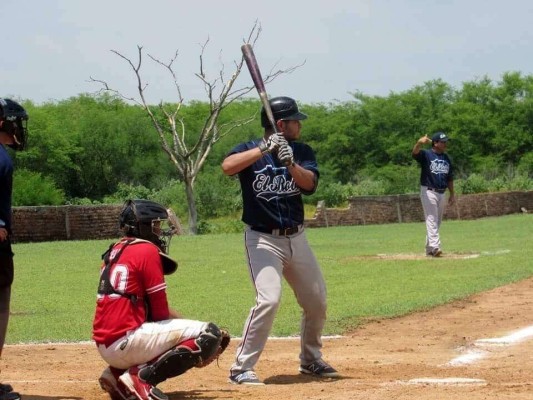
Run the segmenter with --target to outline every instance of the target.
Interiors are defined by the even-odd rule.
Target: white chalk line
[[[484,358],[491,353],[485,349],[495,346],[509,346],[515,344],[533,337],[533,325],[532,325],[505,336],[498,338],[492,338],[478,339],[473,343],[472,348],[468,348],[465,354],[462,355],[453,359],[446,364],[448,366],[458,366],[470,364],[483,358]]]
[[[6,345],[4,347],[17,347],[40,346],[51,346],[49,347],[58,346],[65,346],[88,345],[92,345],[96,346],[94,342],[90,341],[80,341],[76,342],[39,342],[17,343]],[[279,341],[288,340],[300,340],[300,336],[288,336],[280,337],[274,336],[267,339],[270,340],[281,340]],[[347,336],[337,335],[328,335],[326,336],[322,336],[322,340],[333,340],[345,338]],[[234,340],[240,340],[242,337],[232,336],[231,339]]]
[[[408,381],[399,381],[395,383],[403,385],[435,385],[458,386],[484,386],[488,383],[485,380],[481,379],[466,378],[456,377],[449,377],[445,378],[418,378],[412,379]]]
[[[506,336],[495,338],[489,338],[479,339],[466,349],[465,353],[460,356],[453,359],[443,366],[454,367],[468,365],[487,357],[492,353],[486,349],[497,346],[509,346],[524,341],[533,337],[533,325],[514,332]],[[431,385],[466,386],[484,386],[488,383],[482,379],[476,379],[459,377],[437,378],[425,377],[427,378],[416,378],[406,381],[396,381],[395,384],[406,385]],[[465,347],[460,350],[464,351]]]

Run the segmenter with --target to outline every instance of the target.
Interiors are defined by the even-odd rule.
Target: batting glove
[[[262,139],[258,146],[262,154],[264,155],[267,153],[273,153],[277,151],[281,147],[288,144],[282,133],[274,133],[269,136],[266,140]]]
[[[286,166],[289,166],[294,164],[294,160],[293,151],[291,147],[290,147],[287,142],[287,145],[282,146],[279,148],[277,156],[281,163]]]

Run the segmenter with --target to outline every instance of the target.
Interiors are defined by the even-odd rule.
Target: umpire
[[[302,196],[314,193],[318,184],[319,172],[314,153],[310,146],[296,142],[300,137],[301,121],[308,117],[299,111],[296,101],[289,97],[277,97],[270,100],[277,132],[271,127],[264,108],[261,112],[261,123],[264,130],[264,137],[238,145],[229,152],[222,164],[223,173],[230,176],[238,174],[241,186],[243,201],[242,221],[247,225],[244,236],[249,272],[256,294],[255,304],[251,309],[243,329],[242,340],[237,349],[236,359],[230,370],[229,383],[248,385],[263,385],[254,370],[268,338],[280,302],[283,276],[291,287],[303,312],[301,326],[300,372],[320,377],[338,377],[337,371],[322,360],[321,350],[322,346],[321,336],[326,317],[326,287],[320,268],[306,238],[303,225],[304,215]]]
[[[16,150],[24,150],[26,142],[26,127],[28,116],[23,107],[13,100],[0,98],[0,356],[4,345],[10,311],[11,288],[14,277],[14,267],[12,247],[12,197],[14,164],[6,147]],[[13,391],[11,384],[0,384],[0,400],[20,400],[20,394]]]

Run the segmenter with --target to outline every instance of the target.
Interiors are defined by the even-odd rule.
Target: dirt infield
[[[297,373],[298,340],[270,340],[257,367],[257,373],[268,384],[261,387],[241,387],[227,383],[227,370],[231,363],[237,342],[231,344],[228,352],[221,357],[218,367],[214,364],[204,369],[196,369],[159,385],[172,399],[240,399],[251,398],[259,400],[312,399],[367,399],[415,399],[524,400],[533,398],[533,278],[489,291],[458,302],[401,318],[368,323],[346,337],[324,340],[324,357],[342,373],[343,379],[321,381]],[[6,346],[3,356],[1,378],[16,387],[26,400],[72,399],[104,400],[108,398],[98,385],[97,380],[104,366],[92,344],[62,345]]]

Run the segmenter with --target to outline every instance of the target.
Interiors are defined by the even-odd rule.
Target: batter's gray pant
[[[284,277],[292,289],[303,312],[300,325],[301,345],[300,359],[302,364],[308,364],[321,358],[322,341],[321,336],[326,318],[326,288],[322,273],[315,257],[309,245],[303,230],[291,236],[278,236],[257,232],[247,228],[245,235],[245,245],[251,279],[256,291],[256,303],[251,309],[244,326],[242,340],[237,349],[236,359],[231,368],[231,374],[235,375],[243,371],[253,370],[265,346],[280,302],[282,290],[282,277]]]

